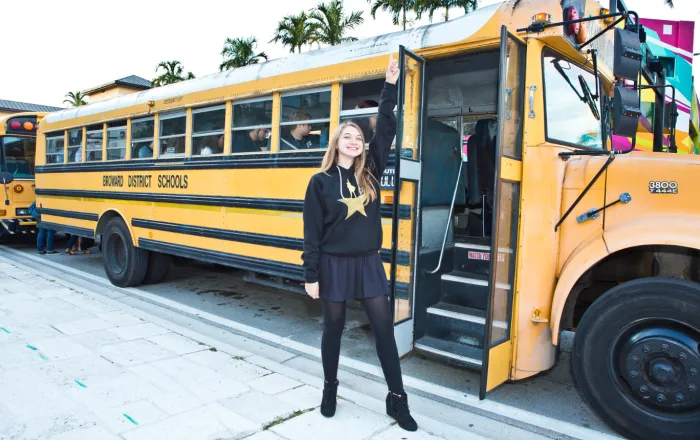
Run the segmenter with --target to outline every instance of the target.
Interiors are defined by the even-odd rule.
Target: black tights
[[[375,336],[377,352],[388,387],[392,393],[399,394],[403,393],[403,386],[398,352],[394,336],[393,320],[391,314],[391,305],[387,296],[379,296],[360,300],[362,304]],[[336,381],[339,359],[341,338],[344,327],[346,315],[346,302],[332,302],[323,300],[324,328],[322,342],[322,358],[325,380],[330,383]]]

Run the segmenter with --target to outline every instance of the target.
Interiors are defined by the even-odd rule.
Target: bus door
[[[400,74],[398,86],[397,117],[398,121],[394,167],[389,173],[393,172],[394,190],[392,224],[392,249],[390,285],[395,327],[395,337],[400,357],[413,350],[414,332],[415,263],[417,252],[417,206],[421,174],[420,145],[423,105],[424,71],[425,63],[423,59],[400,46],[399,54]]]
[[[489,298],[487,304],[480,398],[485,398],[486,394],[508,379],[512,368],[513,350],[513,335],[511,329],[516,257],[516,244],[519,216],[520,184],[522,175],[522,145],[524,114],[523,110],[525,95],[525,58],[526,46],[518,37],[510,34],[504,25],[501,30],[498,108],[498,125],[492,233],[493,239],[490,260]]]

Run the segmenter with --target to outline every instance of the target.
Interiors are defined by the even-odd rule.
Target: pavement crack
[[[263,426],[263,431],[267,430],[270,428],[285,422],[306,413],[314,410],[316,408],[309,408],[304,410],[298,410],[289,415],[276,418],[271,422]]]

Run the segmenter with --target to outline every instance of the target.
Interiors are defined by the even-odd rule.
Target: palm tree
[[[381,9],[392,13],[393,23],[395,25],[401,24],[404,30],[406,30],[406,26],[408,22],[406,15],[407,11],[414,11],[417,0],[374,0],[374,4],[372,5],[370,13],[371,13],[372,17],[376,19],[376,14],[377,10]],[[366,0],[371,4],[373,0]]]
[[[258,63],[261,58],[267,60],[267,56],[264,52],[256,53],[257,40],[254,36],[249,38],[226,38],[221,54],[224,60],[219,67],[220,71],[228,70]]]
[[[66,99],[62,103],[66,103],[73,107],[81,106],[89,103],[86,100],[87,96],[80,91],[75,92],[69,92],[65,95]]]
[[[297,51],[300,53],[303,45],[312,43],[315,37],[318,24],[311,21],[306,12],[302,11],[300,14],[287,16],[282,19],[278,24],[274,37],[270,42],[281,42],[283,46],[289,46],[291,54]]]
[[[445,9],[445,21],[449,21],[449,9],[457,7],[464,9],[465,14],[466,14],[478,8],[478,0],[417,0],[414,8],[419,19],[424,11],[428,11],[429,15],[429,20],[432,22],[434,12],[438,9],[443,8]]]
[[[171,61],[164,61],[159,63],[156,68],[155,72],[160,74],[150,82],[154,88],[183,81],[196,78],[192,72],[187,72],[187,74],[183,75],[184,66],[177,60],[173,60]],[[162,69],[163,73],[158,72]]]
[[[356,41],[356,37],[346,37],[346,32],[353,29],[364,22],[361,11],[352,12],[349,16],[345,16],[343,5],[341,0],[333,0],[329,3],[319,3],[315,9],[311,13],[310,18],[314,20],[316,26],[314,39],[321,43],[329,44],[331,46],[340,44],[345,42]]]

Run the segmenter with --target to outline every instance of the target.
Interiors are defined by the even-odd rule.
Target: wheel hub
[[[633,396],[646,406],[652,406],[658,409],[690,410],[700,406],[700,354],[698,350],[697,342],[689,341],[686,334],[680,334],[678,338],[673,337],[674,332],[659,328],[660,332],[645,331],[630,338],[621,353],[619,366],[621,374],[627,383]]]

